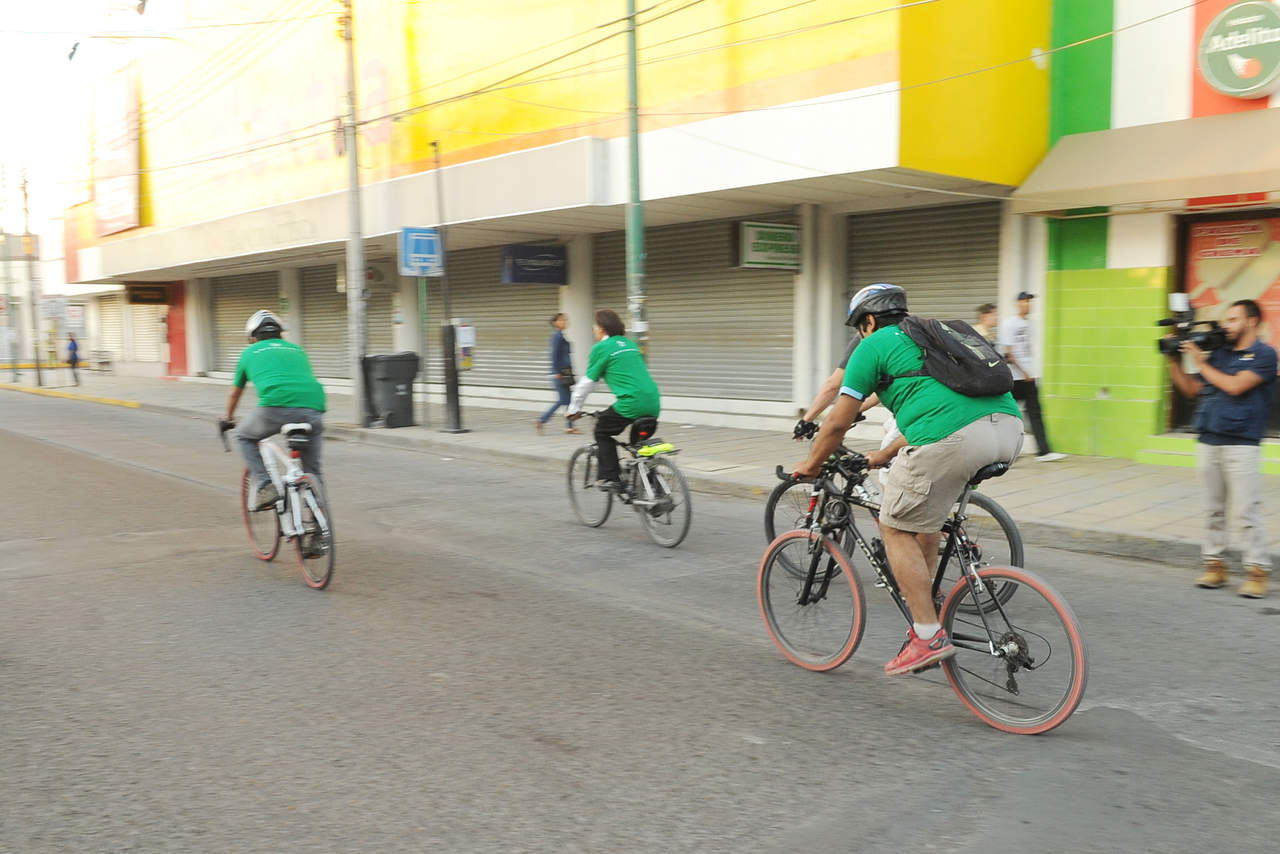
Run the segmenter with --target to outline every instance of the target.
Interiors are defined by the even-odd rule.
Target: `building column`
[[[567,316],[568,324],[566,335],[571,345],[575,373],[580,377],[586,369],[588,355],[595,342],[593,333],[594,313],[594,235],[576,235],[567,239],[568,269],[568,285],[559,288],[559,310]]]
[[[848,337],[844,324],[847,315],[848,287],[847,261],[848,215],[822,211],[818,218],[818,288],[816,296],[818,317],[817,342],[817,381],[819,385],[829,372],[833,370],[846,344]]]
[[[193,376],[206,376],[213,367],[213,334],[214,328],[212,306],[212,286],[209,278],[190,280],[186,281],[187,347],[188,373]]]
[[[285,327],[284,338],[305,348],[303,333],[303,316],[301,268],[293,267],[281,269],[279,279],[279,311]]]
[[[412,351],[425,359],[425,351],[420,328],[417,277],[396,276],[393,295],[393,350],[397,352]]]
[[[799,205],[797,210],[800,227],[800,271],[794,276],[793,295],[793,311],[792,396],[794,405],[801,411],[806,408],[816,392],[815,378],[818,355],[817,349],[823,324],[819,319],[820,265],[818,224],[820,213],[818,206],[813,204]]]
[[[997,307],[1000,322],[1017,315],[1017,294],[1025,290],[1033,294],[1031,322],[1035,330],[1034,337],[1037,342],[1045,342],[1045,299],[1047,262],[1046,227],[1043,218],[1012,214],[1009,202],[1002,205],[999,257]],[[1043,377],[1044,349],[1042,344],[1035,354],[1034,373]],[[976,317],[964,318],[972,323]]]

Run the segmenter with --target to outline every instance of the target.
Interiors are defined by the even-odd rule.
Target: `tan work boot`
[[[1218,589],[1228,584],[1228,572],[1222,560],[1218,559],[1205,559],[1204,564],[1204,572],[1195,582],[1198,587],[1212,589]]]
[[[1239,589],[1239,595],[1246,598],[1257,599],[1264,598],[1266,591],[1266,586],[1269,572],[1257,566],[1247,566],[1246,570],[1248,577]]]

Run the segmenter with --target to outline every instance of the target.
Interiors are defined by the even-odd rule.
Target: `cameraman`
[[[1238,592],[1242,597],[1262,598],[1270,571],[1263,521],[1260,443],[1268,417],[1277,371],[1276,350],[1257,339],[1262,313],[1256,301],[1246,299],[1231,303],[1222,320],[1227,345],[1207,352],[1190,341],[1183,341],[1178,352],[1170,354],[1169,368],[1174,385],[1185,396],[1199,398],[1192,428],[1200,434],[1198,463],[1209,511],[1203,548],[1203,573],[1195,583],[1202,588],[1221,588],[1229,577],[1223,560],[1227,542],[1226,508],[1228,501],[1241,515],[1244,538],[1244,564],[1248,577]],[[1199,376],[1185,374],[1179,354],[1191,355],[1200,368]]]

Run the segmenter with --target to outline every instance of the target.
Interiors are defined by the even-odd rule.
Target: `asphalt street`
[[[237,506],[240,458],[222,453],[212,422],[12,393],[0,398],[0,590],[0,851],[206,851],[693,852],[1144,851],[1269,850],[1280,835],[1280,679],[1266,640],[1280,625],[1280,600],[1251,601],[1190,586],[1191,570],[1028,546],[1027,561],[1071,601],[1090,647],[1090,686],[1078,713],[1046,737],[1005,736],[973,718],[938,673],[889,680],[880,668],[897,650],[904,625],[886,598],[868,584],[869,627],[855,658],[834,674],[812,674],[787,663],[768,640],[756,608],[753,577],[764,546],[760,501],[694,496],[694,531],[675,551],[654,546],[628,509],[597,530],[576,524],[560,477],[500,456],[486,462],[329,441],[324,458],[338,536],[338,568],[330,591],[307,590],[287,554],[267,565],[250,556]]]

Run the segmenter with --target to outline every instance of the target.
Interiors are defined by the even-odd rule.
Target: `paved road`
[[[1280,684],[1269,645],[1280,608],[1195,589],[1163,567],[1033,548],[1027,557],[1069,597],[1084,625],[1094,666],[1085,705],[1061,730],[1040,739],[1005,736],[978,723],[937,676],[890,680],[879,672],[901,635],[899,619],[873,590],[869,630],[857,657],[833,675],[808,674],[782,661],[758,624],[751,581],[762,546],[757,503],[697,496],[694,534],[675,552],[654,547],[627,513],[592,531],[574,524],[558,478],[497,458],[491,464],[332,442],[324,449],[340,538],[338,575],[330,592],[307,591],[288,562],[264,565],[248,556],[235,504],[238,462],[222,453],[209,422],[18,395],[0,399],[0,461],[7,486],[0,518],[0,851],[587,851],[598,852],[987,851],[1183,851],[1268,849],[1280,831],[1274,801],[1280,790]]]

